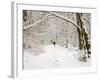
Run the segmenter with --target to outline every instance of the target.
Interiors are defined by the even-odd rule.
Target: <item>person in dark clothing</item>
[[[56,43],[55,40],[53,43],[53,44],[55,48]]]
[[[51,40],[50,39],[51,44],[55,45],[54,46],[55,48],[56,42]]]

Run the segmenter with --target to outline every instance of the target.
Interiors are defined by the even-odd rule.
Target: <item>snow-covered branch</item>
[[[82,20],[83,20],[87,22],[89,24],[90,23],[86,18],[82,17],[81,16]]]
[[[46,19],[47,17],[51,15],[52,14],[49,14],[47,15],[43,18],[35,22],[34,23],[27,26],[23,28],[24,30],[36,25],[37,24],[42,21]]]
[[[72,24],[79,29],[81,28],[77,25],[77,24],[70,20],[54,12],[51,12],[51,14],[55,15],[55,16],[60,18]]]
[[[35,22],[34,23],[27,26],[23,28],[24,30],[36,25],[37,24],[42,21],[46,19],[50,16],[53,15],[62,19],[72,24],[77,28],[80,29],[80,27],[72,21],[67,19],[67,18],[64,17],[54,12],[49,12],[51,13],[47,15],[41,19]]]

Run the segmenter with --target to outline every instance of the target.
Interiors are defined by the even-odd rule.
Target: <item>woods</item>
[[[44,11],[39,11],[23,10],[23,48],[26,50],[31,49],[33,54],[41,54],[45,52],[44,49],[45,46],[54,45],[54,48],[56,45],[61,46],[67,49],[71,49],[76,48],[76,51],[79,51],[79,60],[82,61],[86,62],[88,58],[90,58],[91,53],[90,49],[91,51],[91,17],[90,13],[82,13],[68,12]]]

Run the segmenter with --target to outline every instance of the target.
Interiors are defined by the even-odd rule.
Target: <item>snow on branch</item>
[[[86,21],[89,25],[90,23],[86,18],[82,17],[80,18],[84,21],[82,22]],[[88,29],[85,25],[84,27],[86,31],[87,34],[88,32],[87,28]]]
[[[89,24],[90,23],[86,18],[82,17],[81,16],[82,20],[83,20],[87,22]]]
[[[49,12],[51,13],[47,15],[41,19],[35,22],[34,23],[27,26],[23,28],[24,30],[36,25],[37,24],[46,19],[50,16],[53,15],[62,19],[72,24],[77,28],[80,29],[80,27],[72,21],[67,19],[64,17],[54,12]]]
[[[27,26],[23,28],[24,30],[36,25],[37,24],[42,21],[46,19],[47,17],[51,15],[52,14],[49,14],[47,15],[41,19],[35,22],[34,23]]]
[[[77,28],[80,29],[80,27],[72,21],[58,14],[54,12],[50,12],[57,17],[58,17],[72,24]]]

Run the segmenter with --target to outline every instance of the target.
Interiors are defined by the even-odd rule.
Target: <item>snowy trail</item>
[[[24,52],[24,63],[25,61],[24,65],[24,69],[42,69],[45,68],[43,69],[56,68],[63,68],[74,67],[78,67],[89,66],[90,64],[90,60],[89,60],[85,63],[78,60],[78,51],[72,50],[74,51],[67,49],[69,48],[65,48],[57,45],[55,47],[52,45],[50,45],[44,48],[45,51],[46,52],[38,55],[39,56],[33,55],[32,54],[28,52]]]

